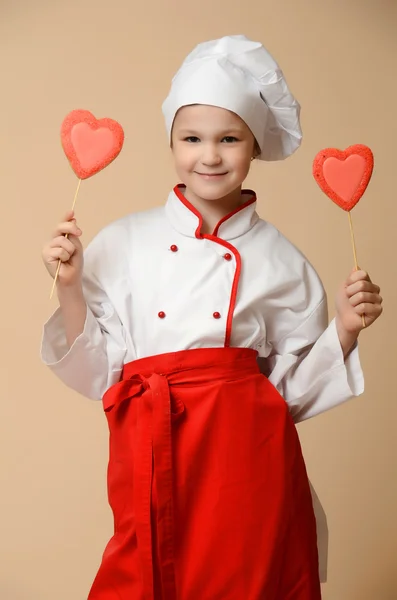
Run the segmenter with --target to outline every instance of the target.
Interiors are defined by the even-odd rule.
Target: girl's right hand
[[[42,258],[47,269],[52,278],[54,278],[58,267],[59,258],[61,260],[61,264],[58,276],[58,281],[60,285],[67,286],[81,285],[81,280],[83,268],[83,247],[79,238],[82,233],[77,224],[73,211],[69,211],[65,216],[63,221],[57,227],[50,242],[45,245],[42,251]],[[68,233],[68,239],[64,236]]]

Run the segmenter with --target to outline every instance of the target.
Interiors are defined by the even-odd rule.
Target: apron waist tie
[[[163,596],[169,600],[176,600],[174,557],[173,475],[172,454],[172,437],[171,426],[173,418],[177,417],[184,412],[184,404],[177,404],[172,411],[168,379],[166,375],[154,373],[147,378],[141,375],[135,375],[112,386],[106,393],[103,399],[104,410],[109,413],[122,403],[133,398],[137,405],[137,420],[139,424],[137,428],[136,453],[133,476],[134,482],[134,501],[136,520],[137,545],[142,567],[143,587],[145,600],[154,600],[154,574],[153,565],[158,562],[159,572]],[[156,528],[155,537],[152,532],[153,482],[155,486],[156,496],[156,520],[153,524]],[[157,540],[158,561],[153,560],[153,539]]]

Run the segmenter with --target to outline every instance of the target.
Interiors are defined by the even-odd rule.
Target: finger
[[[57,247],[59,248],[52,248],[50,252],[48,253],[47,258],[47,262],[50,263],[60,260],[62,262],[66,262],[70,260],[71,256],[72,255],[63,248]]]
[[[383,311],[383,307],[379,304],[366,303],[362,303],[354,307],[354,311],[360,316],[365,315],[366,317],[370,317],[374,318],[379,316]]]
[[[368,292],[372,293],[379,294],[380,290],[379,286],[367,280],[361,280],[346,286],[346,293],[349,298],[358,293],[363,292]]]
[[[68,239],[63,236],[60,236],[55,238],[50,242],[49,247],[52,248],[62,248],[71,254],[75,253],[76,247],[72,240],[73,240],[73,235],[72,237]]]
[[[383,299],[377,294],[368,292],[360,292],[350,297],[349,301],[354,307],[364,303],[367,304],[382,304]]]
[[[62,220],[63,221],[70,221],[74,219],[75,218],[75,214],[73,210],[69,210],[64,216]]]
[[[358,266],[358,267],[353,269],[352,272],[353,273],[365,273],[367,280],[371,281],[371,279],[369,275],[366,271],[362,269]]]
[[[355,268],[355,272],[358,272],[365,273],[366,279],[367,280],[371,282],[371,279],[369,273],[359,267],[356,270]]]
[[[70,235],[68,238],[73,244],[76,249],[82,249],[83,247],[79,236]]]
[[[353,270],[347,280],[347,285],[355,284],[356,283],[360,281],[369,281],[370,283],[370,279],[368,273],[365,271],[360,269],[358,270]]]
[[[81,235],[82,233],[81,229],[80,229],[75,221],[65,221],[59,224],[54,232],[52,237],[58,237],[58,236],[67,234],[70,235],[74,235],[77,237]]]

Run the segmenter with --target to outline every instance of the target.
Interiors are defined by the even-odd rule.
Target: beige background
[[[126,0],[0,0],[1,130],[1,293],[0,546],[0,600],[82,600],[86,597],[112,526],[105,493],[107,430],[101,407],[66,389],[38,360],[42,324],[56,305],[48,299],[50,281],[41,263],[40,249],[58,219],[70,207],[77,182],[60,149],[58,133],[62,118],[73,108],[84,108],[122,122],[127,138],[122,154],[110,168],[82,185],[77,209],[86,242],[106,223],[130,211],[162,204],[175,181],[160,108],[173,74],[188,51],[199,41],[239,32],[263,42],[278,59],[303,107],[304,145],[298,153],[284,164],[255,163],[247,184],[258,190],[260,215],[274,223],[307,254],[321,274],[329,294],[331,316],[335,289],[353,267],[347,216],[322,195],[311,176],[311,160],[323,146],[345,147],[358,142],[372,146],[377,165],[368,193],[353,214],[360,263],[382,287],[385,303],[384,317],[361,337],[361,356],[366,375],[366,394],[361,398],[299,427],[310,476],[327,514],[330,534],[328,583],[323,587],[325,600],[397,600],[397,535],[396,386],[396,224],[395,184],[397,14],[395,0],[250,0],[211,0],[139,3]]]

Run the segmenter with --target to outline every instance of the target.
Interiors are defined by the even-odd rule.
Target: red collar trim
[[[174,193],[178,198],[198,219],[199,224],[195,232],[195,237],[201,239],[206,237],[201,231],[203,223],[202,215],[185,197],[181,191],[185,187],[184,184],[179,184],[174,187]],[[242,195],[249,195],[249,199],[224,217],[218,222],[211,236],[217,237],[220,226],[236,214],[243,210],[257,201],[256,193],[254,191],[247,189],[242,190]]]

